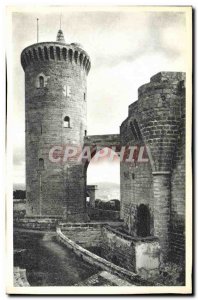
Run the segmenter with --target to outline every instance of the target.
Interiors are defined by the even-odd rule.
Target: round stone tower
[[[26,131],[26,180],[27,202],[27,215],[53,215],[62,216],[71,221],[85,219],[85,205],[86,201],[85,180],[83,174],[83,165],[77,161],[53,162],[49,157],[50,150],[55,146],[64,147],[70,145],[82,146],[84,137],[87,129],[86,125],[87,111],[86,97],[87,91],[87,76],[91,65],[89,56],[82,48],[79,44],[74,43],[70,44],[66,44],[62,30],[59,29],[56,42],[44,42],[31,45],[23,50],[21,56],[21,63],[25,73],[25,109]]]

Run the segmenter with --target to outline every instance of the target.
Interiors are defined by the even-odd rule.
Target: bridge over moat
[[[119,147],[120,145],[120,134],[107,134],[105,135],[89,135],[84,137],[84,146],[87,146],[95,148],[97,147],[100,148],[110,147],[108,148],[115,147]]]

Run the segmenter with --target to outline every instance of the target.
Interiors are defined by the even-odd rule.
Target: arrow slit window
[[[44,77],[43,76],[39,76],[39,86],[40,88],[44,88]]]
[[[41,158],[39,158],[39,170],[44,170],[44,160]]]

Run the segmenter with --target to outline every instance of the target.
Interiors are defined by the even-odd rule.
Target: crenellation
[[[90,59],[86,52],[82,49],[80,47],[76,47],[76,44],[67,45],[67,44],[57,42],[49,43],[51,42],[47,42],[45,43],[41,43],[32,45],[24,49],[21,55],[21,62],[24,69],[25,70],[29,64],[35,64],[36,62],[49,61],[47,60],[61,62],[66,61],[72,63],[70,64],[82,65],[88,75],[88,73],[91,65],[90,63]]]

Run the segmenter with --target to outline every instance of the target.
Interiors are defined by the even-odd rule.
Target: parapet
[[[177,82],[183,80],[185,80],[185,73],[183,72],[160,72],[156,74],[150,78],[150,81],[153,82],[160,82],[171,81],[172,83]]]
[[[21,63],[24,70],[30,65],[37,64],[38,62],[51,61],[63,62],[66,61],[80,66],[88,73],[91,67],[91,63],[89,55],[81,48],[79,44],[74,43],[70,44],[66,44],[61,42],[44,42],[40,43],[37,43],[29,46],[24,49],[21,54]]]
[[[180,82],[184,82],[185,80],[185,73],[183,72],[159,72],[150,78],[150,82],[143,85],[138,88],[138,96],[140,96],[145,93],[150,93],[155,94],[156,92],[156,90],[162,89],[162,90],[167,88],[169,85],[173,86],[178,84]]]

